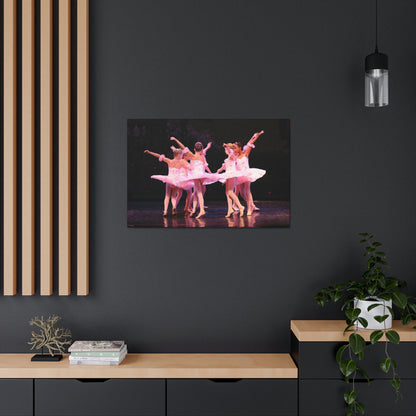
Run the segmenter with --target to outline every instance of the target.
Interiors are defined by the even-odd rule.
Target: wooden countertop
[[[343,334],[346,324],[344,320],[291,320],[291,329],[292,331],[299,341],[308,342],[336,342],[347,341],[351,333],[350,331],[344,334]],[[394,320],[392,329],[399,332],[401,342],[416,342],[416,330],[412,328],[416,325],[416,321],[411,322],[409,325],[405,326],[398,320]],[[367,341],[369,341],[369,337],[373,330],[361,329],[357,329],[357,332]],[[379,341],[385,341],[384,335]],[[355,327],[351,327],[352,331]]]
[[[297,378],[298,373],[297,368],[289,354],[128,354],[125,360],[118,366],[99,366],[69,365],[68,354],[59,362],[31,362],[30,359],[34,354],[0,354],[0,378]]]

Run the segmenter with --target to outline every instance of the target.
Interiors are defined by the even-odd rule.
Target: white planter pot
[[[368,323],[367,329],[377,330],[388,329],[392,327],[392,318],[389,310],[387,306],[391,308],[392,306],[392,301],[386,301],[382,299],[374,298],[377,300],[360,300],[356,298],[354,301],[354,308],[359,308],[361,312],[359,317],[366,319]],[[374,319],[374,316],[381,316],[384,315],[390,315],[384,322],[380,323]],[[383,304],[376,307],[368,311],[368,307],[374,304]],[[364,328],[357,320],[355,325],[359,328]]]

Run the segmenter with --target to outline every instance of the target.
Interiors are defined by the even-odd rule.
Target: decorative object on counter
[[[125,358],[127,354],[127,345],[122,341],[75,341],[68,350],[71,354],[69,358],[70,364],[81,365],[119,365]]]
[[[378,52],[378,0],[375,0],[375,52],[365,57],[365,107],[381,107],[389,105],[388,82],[388,57],[386,54]]]
[[[369,233],[360,233],[360,244],[365,244],[366,269],[362,275],[362,280],[358,281],[351,280],[343,284],[337,284],[323,289],[315,296],[315,300],[318,305],[323,306],[328,302],[343,302],[341,309],[346,315],[346,327],[344,332],[353,328],[354,332],[350,335],[348,343],[340,347],[336,354],[336,360],[346,382],[352,381],[352,389],[344,393],[344,399],[350,409],[348,416],[360,414],[364,414],[364,405],[357,400],[354,383],[358,371],[369,381],[368,376],[364,369],[359,368],[357,360],[363,360],[366,343],[364,339],[358,332],[358,328],[374,329],[370,336],[370,341],[373,345],[385,335],[385,357],[380,364],[381,370],[388,374],[391,370],[392,377],[391,382],[397,398],[402,397],[400,390],[401,381],[398,374],[396,361],[390,356],[388,349],[388,342],[400,344],[400,335],[395,331],[391,329],[391,319],[394,318],[393,304],[396,308],[402,323],[407,326],[416,316],[416,298],[407,295],[402,291],[407,287],[406,282],[385,275],[385,269],[388,265],[385,252],[381,250],[382,243],[374,241],[374,235]],[[348,359],[342,359],[346,351]]]
[[[30,361],[58,361],[62,359],[62,355],[65,351],[65,346],[71,344],[71,330],[54,326],[62,319],[56,315],[51,315],[45,321],[44,317],[35,317],[30,320],[28,324],[39,328],[39,332],[32,331],[30,340],[27,344],[31,345],[31,349],[41,350],[42,354],[37,354],[32,357]],[[49,354],[44,354],[44,349],[48,350]]]

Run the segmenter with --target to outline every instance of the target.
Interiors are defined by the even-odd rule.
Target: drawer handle
[[[83,378],[81,379],[75,379],[78,381],[84,383],[103,383],[111,379],[97,378]]]
[[[236,383],[242,380],[243,379],[233,378],[216,378],[212,379],[208,379],[211,381],[217,383]]]

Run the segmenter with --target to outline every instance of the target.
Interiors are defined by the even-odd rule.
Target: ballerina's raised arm
[[[170,165],[172,161],[173,160],[168,158],[163,154],[159,154],[154,152],[148,151],[150,150],[145,150],[144,152],[145,154],[149,154],[157,158],[161,163],[162,161]]]
[[[256,132],[247,143],[244,147],[243,150],[244,154],[247,156],[249,155],[251,151],[255,146],[254,144],[259,137],[264,133],[263,129],[261,132]]]

